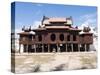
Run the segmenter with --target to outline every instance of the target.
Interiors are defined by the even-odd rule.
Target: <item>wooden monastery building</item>
[[[32,29],[31,27],[27,28],[23,27],[22,30],[23,32],[18,33],[19,37],[19,53],[21,49],[22,46],[23,48],[23,52],[34,53],[40,53],[44,52],[42,53],[53,52],[83,52],[88,51],[86,52],[90,51],[90,45],[93,44],[93,33],[90,33],[90,28],[88,27],[84,27],[83,30],[79,29],[76,25],[76,27],[72,27],[73,23],[72,17],[66,18],[59,18],[57,17],[51,18],[44,16],[43,17],[43,18],[41,22],[41,25],[36,29]],[[80,33],[81,32],[83,33]]]

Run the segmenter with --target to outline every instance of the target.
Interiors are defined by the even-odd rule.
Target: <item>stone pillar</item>
[[[73,44],[71,44],[71,47],[73,53]]]

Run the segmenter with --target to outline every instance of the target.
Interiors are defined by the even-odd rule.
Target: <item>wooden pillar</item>
[[[90,48],[88,43],[87,45],[86,43],[86,50],[87,52],[91,50],[88,49]]]
[[[44,44],[42,44],[42,52],[46,52],[44,50]]]
[[[37,44],[35,44],[35,51],[37,54]]]
[[[20,53],[23,53],[24,51],[23,44],[20,44]]]
[[[90,45],[88,43],[88,51],[90,51]]]
[[[85,53],[86,51],[86,43],[85,45]]]
[[[37,44],[35,44],[35,48],[36,46],[35,51],[37,54]]]
[[[66,44],[66,53],[67,51],[67,42]]]
[[[71,44],[71,47],[73,53],[73,44]]]
[[[58,43],[58,47],[60,53],[61,52],[60,45]]]
[[[27,49],[26,49],[28,53],[28,43],[27,45]]]
[[[48,52],[50,52],[50,45],[48,43]]]
[[[34,53],[36,53],[36,44],[34,44]]]
[[[78,44],[78,50],[80,53],[80,44]]]
[[[59,50],[58,42],[56,46],[57,46],[57,52],[61,52]]]
[[[20,49],[21,45],[22,44],[19,44],[19,54],[20,52],[21,47]]]

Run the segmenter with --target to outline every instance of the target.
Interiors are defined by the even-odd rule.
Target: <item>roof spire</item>
[[[45,16],[44,14],[41,22],[41,25],[43,25],[43,21],[45,20]]]
[[[91,30],[89,26],[88,27],[84,27],[83,32],[89,32]]]
[[[22,29],[23,32],[25,30],[25,26],[23,26]]]
[[[71,22],[72,20],[72,24],[73,26],[73,21],[72,16],[70,16]]]
[[[29,28],[29,31],[31,31],[31,25]]]
[[[50,19],[44,15],[43,16],[41,24],[43,25],[43,21],[46,19]]]

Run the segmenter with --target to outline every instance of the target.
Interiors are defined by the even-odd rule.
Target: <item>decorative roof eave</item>
[[[88,32],[84,32],[79,35],[92,35],[93,33]]]
[[[32,29],[32,31],[43,31],[47,29],[45,28],[40,28],[36,29]]]
[[[61,22],[62,23],[67,23],[67,21],[48,21],[51,23]]]
[[[75,31],[83,31],[81,29],[73,28],[69,28],[70,30]]]
[[[21,32],[16,34],[23,35],[35,35],[29,32]]]
[[[72,31],[81,31],[83,30],[77,29],[69,29]]]
[[[66,30],[64,29],[69,30],[69,28],[68,28],[46,28],[47,30],[52,29],[59,29]]]

